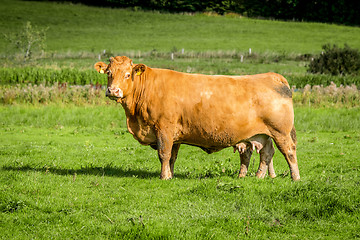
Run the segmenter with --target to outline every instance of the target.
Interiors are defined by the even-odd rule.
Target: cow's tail
[[[294,144],[296,145],[297,143],[296,130],[294,124],[290,133],[290,135]]]

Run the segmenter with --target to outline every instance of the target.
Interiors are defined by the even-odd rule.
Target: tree
[[[46,32],[49,28],[40,28],[33,26],[32,26],[31,22],[28,21],[24,26],[18,33],[8,34],[4,34],[5,39],[18,50],[23,57],[24,62],[25,62],[30,59],[31,59],[33,51],[38,50],[42,50],[45,48]]]

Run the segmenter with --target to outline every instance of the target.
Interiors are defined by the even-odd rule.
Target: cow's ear
[[[97,62],[94,66],[95,69],[100,73],[104,73],[108,65],[103,62]]]
[[[144,73],[146,69],[146,65],[142,64],[137,64],[133,69],[134,73],[139,76]]]

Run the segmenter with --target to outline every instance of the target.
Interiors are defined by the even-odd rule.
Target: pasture
[[[8,33],[21,28],[26,21],[40,27],[49,27],[47,34],[47,51],[55,53],[99,53],[105,49],[112,52],[127,51],[148,51],[155,50],[163,52],[183,48],[187,51],[200,51],[217,50],[224,51],[231,50],[246,51],[250,48],[256,53],[272,52],[283,53],[315,53],[321,51],[321,47],[325,42],[339,44],[348,43],[351,47],[359,48],[360,44],[356,37],[360,34],[359,28],[342,26],[331,24],[271,21],[244,18],[234,15],[222,17],[218,16],[209,16],[205,14],[186,15],[178,14],[160,14],[156,12],[131,11],[122,9],[100,8],[68,3],[45,2],[12,0],[1,0],[0,10],[2,19],[0,29],[2,33]],[[0,42],[0,52],[6,52],[7,48],[6,42]]]
[[[1,134],[0,148],[1,156],[0,227],[2,238],[51,238],[188,239],[263,239],[267,238],[328,239],[340,238],[351,239],[360,237],[359,230],[360,163],[357,154],[360,143],[360,118],[359,109],[322,109],[296,108],[296,123],[298,135],[298,159],[302,179],[299,183],[291,181],[285,159],[276,151],[274,162],[277,178],[260,180],[254,177],[260,155],[254,154],[250,167],[250,172],[245,179],[238,179],[237,175],[240,165],[239,156],[228,149],[209,155],[197,148],[182,145],[175,168],[175,179],[168,181],[159,181],[160,165],[156,151],[138,144],[127,131],[123,111],[119,105],[95,106],[56,105],[40,106],[19,105],[15,106],[2,106],[0,110]]]
[[[312,85],[329,85],[332,81],[339,85],[349,85],[353,83],[360,87],[360,76],[326,76],[306,73],[306,68],[313,56],[321,53],[321,47],[327,43],[342,46],[346,43],[353,48],[360,48],[360,28],[330,24],[283,21],[274,21],[244,18],[238,15],[216,16],[209,14],[173,14],[125,9],[100,8],[77,4],[42,1],[0,0],[0,33],[9,35],[21,32],[28,21],[35,27],[46,30],[46,38],[44,51],[34,51],[30,60],[24,62],[20,52],[2,36],[0,43],[0,84],[17,83],[52,83],[56,81],[78,84],[103,82],[104,78],[94,75],[93,63],[100,60],[107,61],[110,56],[125,55],[133,59],[135,63],[143,63],[153,67],[168,68],[183,72],[213,74],[240,75],[267,72],[276,72],[285,76],[291,85],[301,88],[308,83]],[[173,52],[174,59],[170,60]]]
[[[360,28],[332,24],[274,21],[244,18],[236,15],[216,16],[209,14],[172,14],[131,10],[90,7],[78,4],[12,0],[0,0],[0,32],[7,34],[18,32],[28,20],[35,26],[48,29],[46,33],[46,47],[44,52],[34,52],[33,58],[24,64],[19,53],[5,41],[0,41],[0,239],[72,239],[317,239],[360,239],[360,163],[358,155],[360,144],[360,76],[331,76],[306,73],[306,67],[312,56],[321,52],[321,46],[326,43],[342,45],[347,42],[353,48],[360,48]],[[247,178],[237,179],[240,162],[239,157],[231,148],[209,155],[198,148],[182,145],[175,166],[175,178],[169,181],[159,181],[160,165],[156,151],[141,145],[127,132],[125,116],[121,106],[105,99],[102,88],[71,86],[106,82],[106,77],[95,72],[92,65],[99,60],[105,61],[112,55],[128,55],[136,63],[194,73],[239,75],[273,71],[284,75],[290,84],[302,88],[294,92],[295,122],[298,138],[298,157],[301,181],[292,183],[286,161],[277,149],[273,160],[277,178],[258,180],[255,176],[260,156],[254,153]],[[171,52],[176,57],[171,60]],[[66,82],[70,85],[57,85]]]

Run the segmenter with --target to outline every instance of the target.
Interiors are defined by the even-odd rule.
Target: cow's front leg
[[[172,155],[173,143],[172,139],[168,135],[164,133],[160,133],[158,136],[157,142],[157,146],[159,159],[161,163],[161,171],[160,178],[163,180],[171,179],[173,176],[173,172],[171,171],[171,167],[170,160]],[[172,165],[176,162],[175,161],[174,159]]]
[[[178,153],[180,146],[180,144],[173,144],[173,145],[171,153],[170,164],[170,168],[172,176],[173,178],[174,174],[174,165],[177,158]]]

